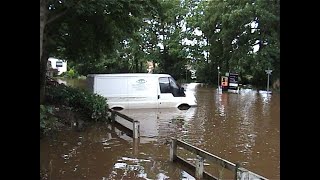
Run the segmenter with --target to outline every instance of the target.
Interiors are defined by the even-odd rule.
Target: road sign
[[[268,74],[271,74],[272,72],[272,70],[266,70],[264,71]]]

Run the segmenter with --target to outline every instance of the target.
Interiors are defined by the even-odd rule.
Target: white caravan
[[[109,106],[109,108],[117,110],[128,109],[151,108],[170,108],[175,107],[181,109],[187,109],[197,105],[195,96],[192,94],[186,94],[184,88],[179,86],[176,82],[170,75],[166,74],[131,73],[125,74],[89,74],[87,77],[88,86],[91,91],[100,95],[107,98],[107,102]]]

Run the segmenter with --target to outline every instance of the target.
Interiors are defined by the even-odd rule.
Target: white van
[[[186,94],[184,88],[179,86],[176,82],[170,75],[166,74],[131,73],[125,74],[89,74],[87,77],[88,87],[92,92],[100,95],[107,98],[107,102],[109,106],[109,108],[117,110],[128,109],[151,108],[170,108],[175,107],[181,109],[187,109],[197,105],[195,97],[193,94]]]

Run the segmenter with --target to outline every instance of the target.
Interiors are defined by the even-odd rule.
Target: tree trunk
[[[45,91],[46,77],[47,67],[47,63],[49,56],[49,55],[46,49],[44,48],[42,53],[42,57],[40,63],[40,104],[43,104],[45,101]]]
[[[152,59],[153,69],[150,71],[153,73],[155,73],[156,65],[155,61],[153,60]]]
[[[224,39],[223,42],[223,59],[221,59],[225,61],[226,72],[230,72],[231,71],[230,67],[229,56],[230,58],[229,54],[231,49],[229,42],[231,42],[227,39]]]
[[[140,62],[139,72],[144,72],[143,66],[143,62]]]
[[[46,10],[47,4],[47,0],[40,0],[40,62],[41,60],[43,45],[43,35],[47,19],[47,8]]]
[[[134,57],[135,67],[135,71],[136,73],[139,72],[139,68],[138,65],[139,67],[137,54],[136,52]]]
[[[206,61],[207,59],[207,64],[209,64],[210,52],[209,39],[208,37],[206,38],[207,42],[207,46],[209,47],[206,52],[207,52]]]

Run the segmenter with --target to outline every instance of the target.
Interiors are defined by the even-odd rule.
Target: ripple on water
[[[239,94],[222,94],[220,98],[215,96],[212,88],[198,87],[196,94],[198,107],[187,111],[163,110],[144,110],[132,111],[128,116],[140,121],[141,135],[139,149],[134,157],[130,157],[135,149],[131,138],[111,128],[101,125],[96,128],[91,128],[87,131],[82,133],[65,133],[54,140],[41,142],[41,163],[48,169],[49,162],[52,158],[54,163],[61,161],[63,173],[54,170],[52,176],[63,178],[67,176],[76,180],[78,174],[96,179],[120,179],[122,176],[127,179],[147,178],[154,179],[195,179],[184,171],[179,171],[179,177],[174,172],[170,171],[172,167],[165,162],[154,159],[168,159],[170,142],[173,137],[179,138],[195,146],[203,148],[207,151],[234,162],[239,161],[250,170],[266,173],[266,177],[278,178],[280,166],[279,157],[279,120],[272,117],[279,113],[278,98],[261,97],[264,96],[247,89]],[[98,172],[94,175],[86,170],[93,168]],[[144,147],[149,146],[157,150],[147,151]],[[106,168],[108,171],[104,178],[99,175],[106,172]],[[98,168],[92,167],[92,165],[102,167]],[[83,168],[82,164],[89,167]],[[128,128],[132,128],[130,122]],[[179,147],[180,153],[183,148]],[[104,159],[108,156],[108,161]],[[68,174],[63,176],[60,174]]]
[[[145,171],[145,166],[151,166],[144,163],[149,163],[152,161],[148,159],[143,159],[127,157],[122,157],[114,164],[113,168],[114,168],[111,174],[115,179],[117,175],[121,175],[123,177],[129,174],[131,173],[129,172],[134,172],[135,176],[141,178],[148,179],[147,176],[146,169]],[[164,177],[167,175],[159,173],[159,177]],[[131,177],[126,177],[129,178]]]

